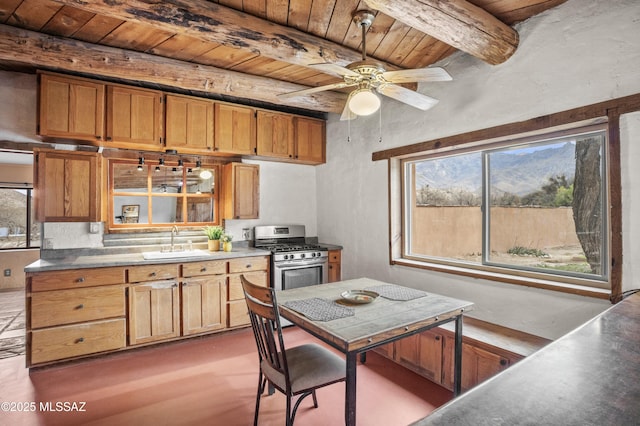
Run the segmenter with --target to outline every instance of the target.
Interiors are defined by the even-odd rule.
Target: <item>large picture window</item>
[[[402,161],[402,183],[403,226],[402,257],[411,260],[524,276],[570,282],[605,288],[608,284],[608,254],[606,132],[604,128],[553,136],[546,136],[482,146],[475,150],[410,158]]]

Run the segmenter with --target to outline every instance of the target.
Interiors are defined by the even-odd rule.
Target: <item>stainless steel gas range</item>
[[[258,226],[254,228],[254,247],[271,251],[272,255],[271,275],[271,283],[276,290],[287,289],[326,283],[328,279],[328,250],[317,244],[307,242],[304,225],[282,225],[280,226]]]

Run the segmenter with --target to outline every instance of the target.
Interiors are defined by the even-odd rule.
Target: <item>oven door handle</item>
[[[279,269],[287,268],[288,269],[295,269],[306,268],[316,266],[328,265],[328,259],[321,261],[307,262],[309,261],[293,262],[278,262],[274,263],[274,268]]]

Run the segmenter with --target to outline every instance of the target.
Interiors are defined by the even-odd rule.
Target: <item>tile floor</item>
[[[25,319],[24,292],[23,288],[18,290],[6,290],[0,291],[0,359],[13,357],[19,355],[24,355],[25,351]]]

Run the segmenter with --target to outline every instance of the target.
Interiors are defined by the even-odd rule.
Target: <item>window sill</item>
[[[611,290],[583,285],[555,281],[529,277],[519,276],[509,274],[450,265],[446,265],[400,258],[391,260],[391,264],[428,270],[471,277],[481,279],[531,287],[579,295],[584,296],[611,300]]]

